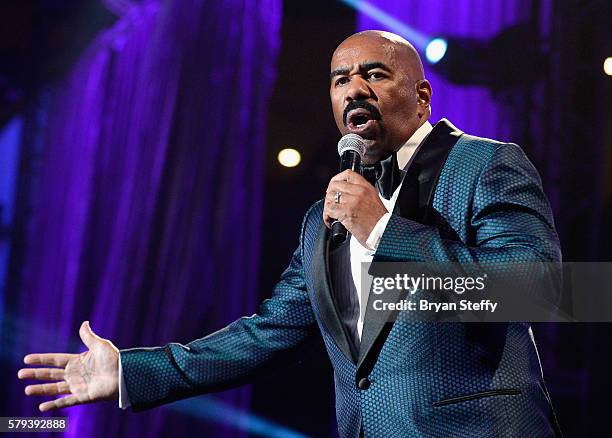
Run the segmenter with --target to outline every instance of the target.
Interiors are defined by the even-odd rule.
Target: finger
[[[346,205],[359,200],[362,193],[358,190],[354,190],[358,193],[352,193],[348,191],[340,191],[341,195],[337,199],[336,203],[336,192],[331,192],[326,194],[325,199],[325,203],[324,207],[335,212],[340,208],[341,209]]]
[[[327,195],[325,200],[323,214],[325,222],[327,218],[335,218],[338,210],[340,206],[340,202],[336,202],[333,195]]]
[[[341,192],[343,196],[345,193],[354,194],[359,194],[363,192],[363,188],[360,184],[356,184],[351,182],[341,181],[335,181],[330,183],[326,192],[327,195],[331,194],[335,196],[335,192]]]
[[[65,371],[64,369],[56,368],[25,368],[18,371],[18,379],[51,380],[55,381],[64,379]]]
[[[50,396],[64,394],[70,394],[70,390],[67,382],[61,380],[61,382],[42,384],[33,385],[29,385],[25,387],[25,394],[31,396]]]
[[[69,360],[78,355],[75,354],[56,353],[46,353],[42,354],[29,354],[24,357],[24,363],[31,365],[46,365],[60,367],[65,367]]]
[[[357,197],[344,192],[340,198],[340,202],[336,202],[333,195],[329,195],[326,197],[323,215],[323,219],[325,223],[329,228],[334,221],[338,220],[346,226],[344,223],[351,205],[354,204]]]
[[[350,169],[348,169],[332,177],[331,181],[339,181],[354,182],[359,181],[364,179],[360,174]]]
[[[338,221],[341,223],[343,222],[331,217],[330,217],[325,220],[325,224],[327,228],[331,229],[334,222]]]
[[[84,321],[81,325],[79,330],[79,334],[84,344],[90,349],[94,347],[96,342],[102,339],[93,332],[90,326],[89,321]]]
[[[347,169],[335,175],[331,180],[334,181],[338,181],[350,179],[352,175],[356,175],[357,173],[350,169]]]
[[[42,412],[50,411],[50,410],[73,406],[81,403],[79,401],[76,396],[72,395],[60,398],[42,403],[39,406],[39,410]]]
[[[333,222],[337,220],[336,216],[338,215],[337,208],[337,203],[336,205],[332,204],[328,204],[324,209],[323,214],[323,220],[327,228],[331,228]]]
[[[324,222],[327,228],[331,228],[331,225],[335,219],[331,217],[328,213],[324,212],[323,217]]]

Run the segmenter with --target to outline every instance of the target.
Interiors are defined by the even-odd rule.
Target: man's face
[[[334,53],[331,63],[330,94],[335,121],[342,135],[349,133],[358,134],[366,140],[366,152],[363,160],[365,164],[372,164],[384,158],[404,144],[417,129],[420,121],[416,83],[410,61],[401,47],[382,38],[370,37],[352,37],[342,43]]]

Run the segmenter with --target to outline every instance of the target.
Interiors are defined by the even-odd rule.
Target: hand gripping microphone
[[[363,138],[356,134],[350,133],[343,136],[338,143],[338,152],[340,156],[340,172],[350,169],[361,174],[361,161],[364,154],[366,146]],[[344,242],[347,236],[347,230],[338,219],[332,223],[331,230],[332,244],[337,245]],[[341,194],[336,194],[336,201],[340,203]]]

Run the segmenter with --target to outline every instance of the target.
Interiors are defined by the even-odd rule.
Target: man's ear
[[[419,107],[419,117],[421,117],[429,112],[429,109],[431,101],[432,90],[431,85],[428,80],[425,79],[417,81],[416,86],[417,103]]]

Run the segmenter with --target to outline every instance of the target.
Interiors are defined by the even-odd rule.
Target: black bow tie
[[[401,182],[405,172],[399,169],[397,161],[397,156],[394,151],[389,157],[370,166],[362,166],[362,176],[378,189],[380,193],[385,199],[389,200]]]

